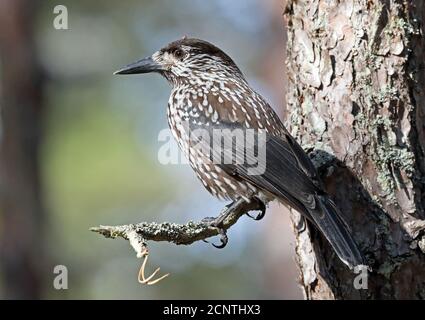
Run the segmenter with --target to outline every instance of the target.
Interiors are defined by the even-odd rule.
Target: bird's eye
[[[183,50],[179,49],[178,49],[176,50],[175,50],[174,54],[176,58],[180,59],[183,58],[184,54]]]

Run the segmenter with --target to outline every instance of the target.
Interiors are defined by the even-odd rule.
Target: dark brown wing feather
[[[250,174],[249,170],[255,162],[254,155],[258,154],[258,139],[254,140],[255,144],[247,147],[242,155],[234,150],[219,148],[220,158],[224,155],[235,156],[237,161],[228,164],[224,163],[218,164],[224,171],[236,178],[248,181],[259,189],[266,191],[294,208],[302,214],[320,230],[332,245],[338,255],[350,268],[360,264],[364,264],[364,259],[344,222],[338,209],[321,187],[316,170],[307,155],[294,139],[288,133],[284,137],[276,136],[267,132],[265,142],[265,166],[265,170],[259,174]],[[229,122],[221,120],[219,124],[211,126],[209,131],[227,129],[244,134],[248,131],[241,123]],[[218,151],[211,147],[211,155]]]

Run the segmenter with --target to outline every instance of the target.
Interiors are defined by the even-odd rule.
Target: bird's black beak
[[[113,73],[116,75],[137,74],[156,72],[162,71],[163,70],[162,66],[153,60],[152,57],[147,57],[143,59],[128,65],[119,70]]]

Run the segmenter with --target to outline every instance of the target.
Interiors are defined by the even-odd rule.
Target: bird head
[[[173,42],[164,47],[150,56],[130,64],[113,73],[120,75],[150,73],[154,72],[159,73],[174,85],[178,85],[184,83],[189,83],[193,85],[209,81],[220,80],[220,78],[230,78],[234,77],[243,78],[242,73],[230,57],[221,50],[212,44],[202,40],[191,38],[184,38]]]

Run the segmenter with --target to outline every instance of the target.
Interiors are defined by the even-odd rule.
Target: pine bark
[[[288,78],[287,105],[287,124],[292,133],[309,153],[318,166],[327,189],[341,210],[370,266],[366,290],[356,290],[353,285],[356,274],[349,270],[339,261],[326,241],[310,227],[304,228],[298,214],[293,211],[292,218],[295,226],[297,262],[300,270],[300,282],[307,299],[425,299],[425,293],[425,96],[425,42],[424,38],[425,4],[424,0],[288,0],[285,13],[288,26],[287,62]]]

